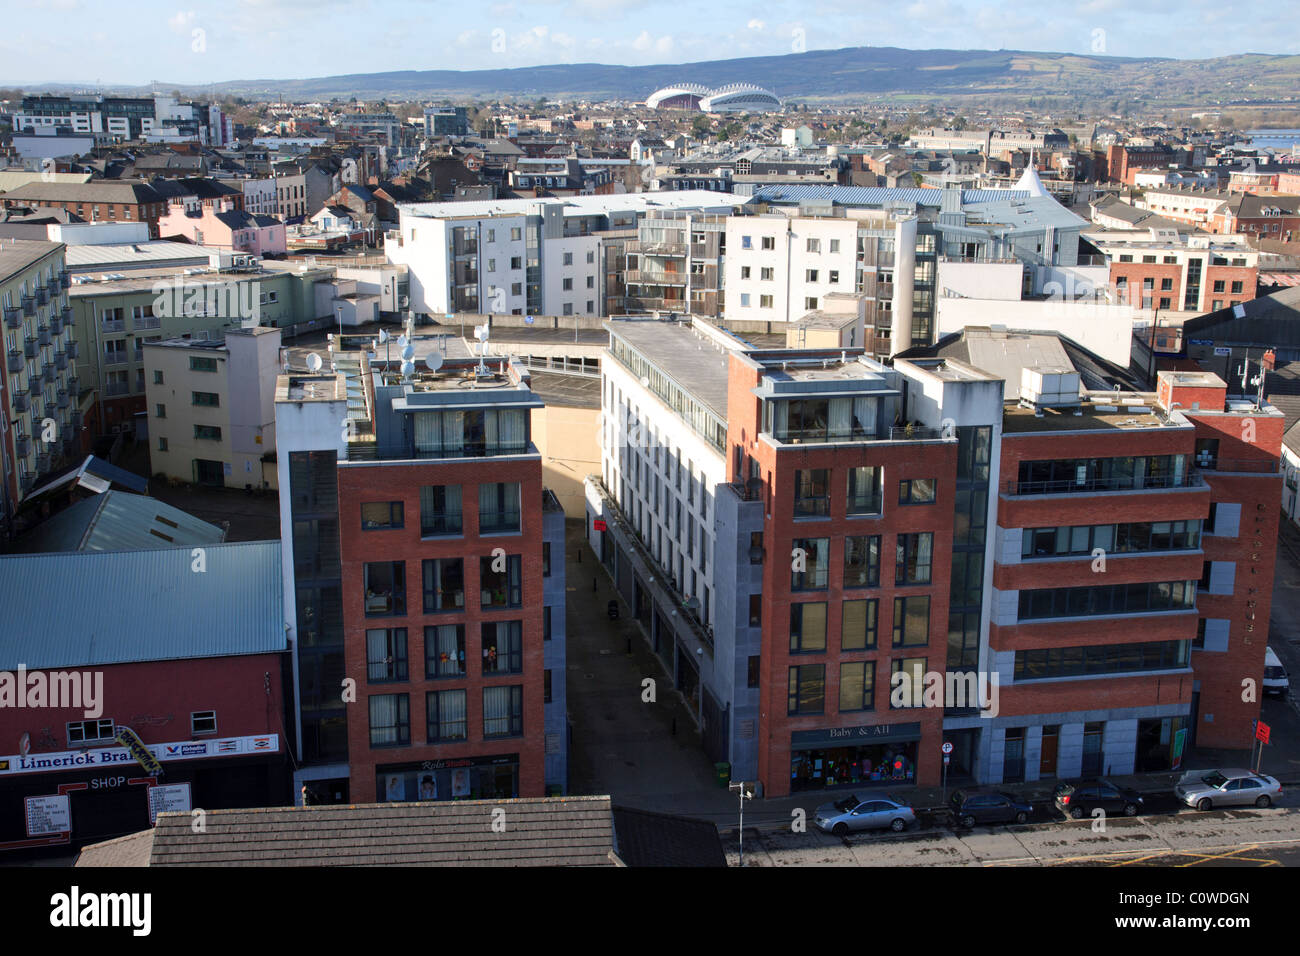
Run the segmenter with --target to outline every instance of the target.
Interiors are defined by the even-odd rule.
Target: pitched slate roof
[[[616,807],[613,811],[617,842],[616,853],[628,867],[660,866],[725,867],[727,863],[716,825],[710,822],[631,808]]]
[[[206,832],[194,834],[189,813],[160,813],[155,828],[144,833],[148,841],[147,866],[613,866],[614,828],[609,796],[572,797],[213,810],[206,813]],[[143,845],[117,840],[84,848],[77,866],[144,865]],[[503,829],[492,827],[496,809],[503,811]]]

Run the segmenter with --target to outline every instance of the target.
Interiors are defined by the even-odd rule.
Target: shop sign
[[[56,771],[101,768],[105,767],[128,768],[139,758],[125,747],[103,747],[76,751],[0,756],[0,776]],[[266,754],[279,752],[278,734],[212,740],[140,745],[145,755],[161,762],[256,754]]]
[[[791,733],[791,749],[807,749],[830,746],[855,746],[876,743],[910,741],[919,740],[921,736],[921,722],[867,725],[839,728],[831,728]]]
[[[71,832],[70,807],[70,798],[66,795],[29,796],[25,800],[25,810],[27,833],[29,837],[47,836]]]

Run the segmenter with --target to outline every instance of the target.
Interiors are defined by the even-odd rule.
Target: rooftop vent
[[[1072,369],[1056,367],[1026,367],[1021,369],[1020,404],[1025,407],[1032,407],[1038,415],[1045,408],[1078,408],[1081,404],[1079,394],[1080,382],[1078,373]]]

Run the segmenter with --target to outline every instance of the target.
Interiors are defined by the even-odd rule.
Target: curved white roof
[[[1027,191],[1031,197],[1038,197],[1050,195],[1044,186],[1036,171],[1034,164],[1031,162],[1026,165],[1025,170],[1013,189]]]
[[[700,101],[700,109],[706,112],[753,109],[778,109],[781,105],[779,98],[769,91],[760,87],[744,84],[738,84],[717,89]]]
[[[708,87],[697,84],[679,84],[659,89],[651,94],[644,103],[648,108],[657,108],[662,101],[684,95],[690,95],[703,98],[709,95],[711,91]]]

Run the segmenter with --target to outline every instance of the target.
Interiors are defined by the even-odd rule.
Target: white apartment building
[[[853,293],[857,287],[856,258],[858,225],[856,219],[789,216],[777,213],[728,218],[724,278],[727,318],[733,320],[792,322],[819,308],[826,293]]]
[[[276,465],[265,457],[275,450],[275,383],[280,370],[280,329],[268,327],[227,329],[225,341],[173,339],[144,345],[147,411],[152,473],[199,484],[236,488],[278,488]]]

